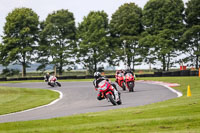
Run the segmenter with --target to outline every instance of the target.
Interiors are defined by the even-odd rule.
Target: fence
[[[197,76],[199,75],[199,71],[198,71],[182,70],[181,71],[165,72],[154,72],[154,74],[141,74],[135,76],[137,77],[164,77],[179,76]],[[24,78],[0,78],[0,81],[9,81],[24,80],[44,80],[44,77],[26,77]],[[86,75],[88,76],[61,76],[57,78],[59,79],[90,79],[94,77],[90,75]],[[115,75],[106,75],[107,78],[115,78]]]

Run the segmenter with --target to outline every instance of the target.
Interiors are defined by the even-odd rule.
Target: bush
[[[11,69],[5,68],[7,69],[3,69],[1,75],[4,76],[9,76],[18,75],[20,71],[17,69]]]

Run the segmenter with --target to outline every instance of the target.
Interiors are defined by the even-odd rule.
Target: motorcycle
[[[52,87],[58,86],[61,87],[61,84],[58,82],[56,77],[54,76],[50,76],[48,81],[45,77],[45,82],[48,82],[48,86],[49,85]]]
[[[119,91],[116,91],[118,90],[114,87],[113,86],[112,84],[105,80],[103,80],[99,83],[99,87],[97,89],[101,92],[102,96],[103,97],[109,101],[107,102],[110,102],[114,105],[118,105],[122,104],[122,103]]]
[[[125,76],[125,82],[126,86],[129,90],[129,92],[134,92],[134,88],[135,84],[134,77],[131,73],[127,73]]]
[[[116,77],[116,81],[119,86],[125,91],[126,90],[126,86],[124,80],[124,76],[121,74],[117,74]]]

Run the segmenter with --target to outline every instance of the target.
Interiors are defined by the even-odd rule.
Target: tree
[[[10,12],[6,18],[6,22],[4,28],[3,43],[1,50],[1,55],[3,59],[4,63],[2,64],[7,65],[11,63],[18,63],[22,65],[22,76],[26,76],[26,69],[33,58],[35,47],[37,43],[38,35],[38,30],[39,18],[37,14],[31,9],[27,8],[16,8],[11,13]]]
[[[183,46],[184,52],[188,52],[190,55],[191,56],[185,58],[190,61],[195,62],[195,67],[198,68],[199,68],[200,56],[200,1],[198,0],[190,0],[187,4],[186,2],[187,7],[185,11],[186,19],[186,30],[182,37],[181,42]]]
[[[125,60],[125,61],[130,68],[132,63],[132,65],[133,71],[135,65],[139,65],[142,61],[142,57],[140,56],[142,53],[142,48],[139,44],[139,39],[141,32],[142,34],[143,29],[141,21],[142,19],[142,9],[133,3],[126,3],[118,8],[118,9],[112,16],[112,18],[109,26],[112,39],[113,40],[111,45],[115,45],[113,46],[117,48],[116,49],[115,54],[118,55],[118,60]],[[122,58],[125,52],[126,54],[124,58]]]
[[[67,10],[61,10],[53,12],[54,13],[48,15],[45,21],[41,23],[41,28],[42,30],[40,36],[40,44],[38,53],[40,58],[39,57],[38,63],[42,63],[40,67],[40,68],[44,68],[47,64],[53,64],[58,68],[59,72],[60,76],[61,75],[63,71],[63,67],[66,66],[71,67],[69,66],[73,64],[73,60],[72,60],[74,55],[73,50],[76,47],[75,42],[76,30],[75,26],[75,22],[73,14]]]
[[[50,43],[46,40],[48,39],[46,39],[47,33],[43,32],[43,31],[45,27],[45,23],[43,20],[41,23],[40,21],[40,26],[39,30],[40,28],[39,37],[39,46],[37,48],[37,55],[38,55],[36,59],[37,63],[39,63],[40,64],[36,70],[38,71],[41,70],[44,72],[46,69],[46,68],[50,63],[49,64],[49,60],[51,57],[50,50],[49,45],[50,47]]]
[[[184,14],[183,16],[184,6],[182,0],[151,0],[147,2],[148,3],[144,6],[143,13],[143,24],[145,28],[145,33],[142,34],[144,35],[148,35],[143,37],[140,41],[140,42],[145,43],[144,41],[149,41],[148,47],[149,47],[151,51],[150,53],[154,53],[156,56],[158,60],[162,62],[163,71],[168,70],[169,70],[169,68],[173,63],[172,64],[172,60],[176,55],[177,57],[177,52],[176,52],[180,47],[178,42],[183,32],[183,28],[184,26],[183,22]]]
[[[79,52],[78,56],[81,63],[90,70],[91,73],[95,71],[97,71],[99,65],[101,65],[101,63],[105,63],[107,59],[107,53],[108,53],[113,50],[111,49],[109,49],[108,44],[107,35],[108,37],[108,15],[103,11],[91,11],[86,18],[85,16],[83,20],[80,24],[79,23],[77,34],[78,34],[79,46]]]

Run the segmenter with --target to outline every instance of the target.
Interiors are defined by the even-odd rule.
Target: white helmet
[[[101,77],[101,73],[99,72],[95,72],[94,75],[95,80],[96,79],[100,77]]]

